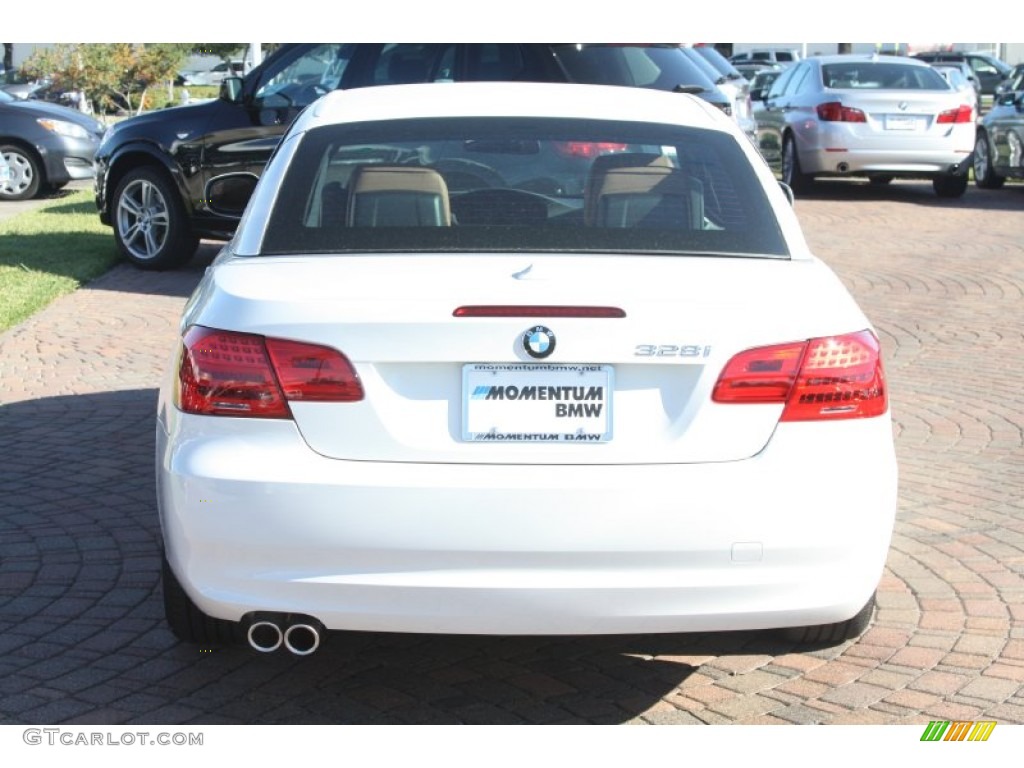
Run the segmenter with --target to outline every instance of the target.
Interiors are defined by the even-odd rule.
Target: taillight
[[[816,111],[818,116],[822,121],[837,122],[866,123],[866,118],[865,113],[857,108],[845,107],[839,102],[828,102],[817,106]]]
[[[936,121],[939,124],[970,123],[974,121],[974,111],[972,107],[968,105],[961,105],[958,108],[944,111],[939,114]]]
[[[808,341],[746,350],[733,357],[726,365],[715,386],[712,399],[720,403],[786,403],[780,421],[805,421],[873,417],[887,411],[887,395],[878,340],[869,330],[841,336],[812,339]]]
[[[566,141],[568,142],[553,142],[553,146],[560,154],[572,157],[591,159],[601,155],[624,151],[628,148],[628,144],[607,142]]]
[[[194,326],[187,331],[183,339],[176,404],[186,413],[268,418],[292,418],[287,401],[314,401],[349,402],[362,400],[363,392],[358,376],[351,364],[343,354],[329,347]]]

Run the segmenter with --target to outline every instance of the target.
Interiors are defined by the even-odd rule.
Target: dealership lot
[[[492,638],[356,633],[332,635],[314,657],[258,656],[242,647],[212,652],[177,644],[163,623],[152,459],[156,382],[174,342],[181,307],[217,248],[210,244],[184,271],[148,274],[124,265],[0,337],[0,723],[545,723],[558,722],[925,723],[934,718],[1024,723],[1024,401],[1018,385],[1024,372],[1024,244],[1021,233],[1024,186],[988,192],[971,188],[960,200],[938,201],[927,182],[897,182],[883,189],[858,183],[820,181],[795,204],[811,246],[837,271],[880,331],[886,357],[901,474],[900,510],[874,625],[858,642],[805,653],[767,633],[561,638]],[[862,480],[855,465],[835,467],[835,493]]]

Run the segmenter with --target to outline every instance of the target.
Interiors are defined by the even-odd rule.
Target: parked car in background
[[[226,77],[244,75],[244,62],[240,60],[235,60],[230,62],[221,62],[208,69],[202,70],[188,70],[180,72],[176,82],[179,86],[203,86],[220,85]]]
[[[17,99],[0,91],[0,150],[12,172],[12,177],[0,192],[0,200],[22,200],[59,189],[72,180],[93,178],[93,159],[105,129],[103,124],[80,111],[41,101]]]
[[[714,81],[717,86],[731,97],[733,105],[733,116],[740,128],[756,146],[757,142],[756,123],[754,119],[750,96],[750,82],[732,64],[713,47],[705,45],[698,45],[687,49],[704,60],[704,64],[710,68],[708,76],[717,76]]]
[[[288,125],[304,108],[331,90],[406,83],[487,80],[543,81],[617,85],[693,93],[731,115],[732,101],[675,45],[490,44],[328,43],[283,45],[244,78],[226,77],[218,101],[163,110],[119,122],[110,129],[97,155],[96,202],[101,221],[113,227],[117,245],[126,259],[143,268],[166,269],[183,263],[192,257],[200,237],[227,241],[234,232],[251,188]]]
[[[732,64],[749,64],[753,63],[776,64],[787,66],[801,60],[801,54],[797,49],[781,48],[759,48],[735,54],[728,59]]]
[[[1009,92],[1024,90],[1024,63],[1014,65],[1010,72],[996,88],[996,96]]]
[[[978,81],[969,66],[965,63],[951,63],[949,64],[932,64],[933,68],[942,75],[951,86],[974,104],[976,115],[980,115],[982,110],[981,88]]]
[[[989,54],[974,52],[946,51],[917,52],[912,56],[919,60],[934,64],[939,63],[958,63],[963,62],[969,65],[977,79],[980,87],[981,93],[985,95],[994,95],[997,87],[1009,74],[1011,70],[1010,66],[996,57]]]
[[[781,169],[782,179],[796,192],[806,190],[816,176],[864,177],[882,185],[896,177],[931,178],[936,194],[942,197],[958,197],[966,191],[970,157],[974,147],[976,114],[973,102],[951,87],[929,64],[906,57],[849,54],[809,58],[790,67],[772,84],[757,118],[766,140],[760,148],[768,161]]]
[[[781,147],[777,133],[773,131],[768,132],[760,122],[764,108],[764,101],[772,83],[786,70],[782,66],[763,69],[753,76],[750,87],[751,110],[754,121],[758,127],[756,145],[766,159],[777,160],[781,155]]]
[[[754,75],[751,81],[750,88],[750,97],[752,102],[759,101],[763,101],[773,82],[785,71],[781,68],[763,68]]]
[[[741,63],[733,64],[734,68],[747,79],[752,82],[754,78],[758,73],[767,71],[781,72],[785,67],[780,64],[774,64],[759,62],[752,63]]]
[[[0,86],[0,91],[19,99],[27,99],[40,92],[47,93],[52,86],[52,82],[48,79],[38,80],[29,80],[20,76],[13,71],[6,80]]]
[[[1002,187],[1007,178],[1024,178],[1024,89],[1004,93],[996,97],[994,104],[978,125],[976,142],[973,157],[974,180],[977,186],[986,189],[996,189]]]
[[[835,646],[867,628],[889,549],[897,503],[897,467],[880,342],[869,321],[832,269],[811,254],[786,195],[735,123],[698,97],[650,89],[523,82],[466,82],[349,89],[331,93],[296,119],[261,177],[237,234],[208,269],[186,309],[158,397],[155,447],[165,616],[178,639],[207,646],[245,637],[256,652],[315,653],[329,630],[502,635],[573,635],[778,630],[789,642]],[[477,168],[476,181],[451,188],[445,174],[456,167]],[[540,176],[554,182],[543,195],[529,183]],[[836,468],[855,468],[851,483]]]

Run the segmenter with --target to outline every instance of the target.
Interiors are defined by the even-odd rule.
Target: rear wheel
[[[130,170],[117,186],[112,203],[112,211],[115,239],[123,255],[136,266],[145,269],[167,269],[180,266],[190,260],[198,246],[198,239],[192,232],[183,206],[171,182],[158,169],[143,167]]]
[[[195,606],[176,578],[164,554],[162,560],[162,578],[163,596],[166,620],[173,634],[182,642],[210,646],[232,645],[236,640],[237,625],[233,622],[209,617]]]
[[[807,191],[814,178],[804,173],[801,169],[794,137],[790,134],[785,137],[782,152],[782,181],[792,189],[794,193]]]
[[[992,154],[988,143],[987,136],[983,133],[978,133],[973,155],[973,167],[975,183],[977,187],[985,189],[997,189],[1002,187],[1006,179],[996,173],[992,164]]]
[[[966,174],[944,174],[933,179],[933,188],[938,196],[944,198],[957,198],[962,196],[966,191],[968,184],[968,178]]]
[[[0,199],[13,200],[25,200],[37,197],[43,185],[43,176],[41,163],[34,153],[17,145],[1,145],[0,150],[11,169],[12,178],[6,185],[0,186]]]
[[[803,627],[786,628],[780,631],[787,640],[803,645],[816,645],[827,646],[836,645],[851,639],[858,637],[864,633],[870,624],[875,609],[875,594],[867,602],[856,615],[845,621],[831,624]]]

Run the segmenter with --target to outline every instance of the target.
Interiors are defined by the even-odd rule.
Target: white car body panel
[[[840,450],[821,451],[822,424],[789,424],[779,429],[767,451],[747,461],[706,465],[558,466],[399,464],[331,460],[311,452],[292,423],[200,418],[165,408],[157,435],[162,523],[171,563],[198,606],[211,616],[237,621],[253,611],[284,611],[314,615],[329,629],[448,633],[557,634],[711,631],[792,626],[840,621],[856,612],[876,589],[892,531],[896,493],[895,458],[877,450],[892,435],[888,418],[857,420],[827,427]],[[872,476],[871,483],[854,480],[837,466]]]

